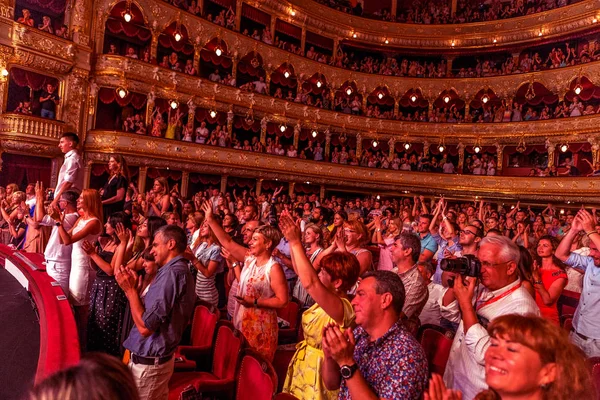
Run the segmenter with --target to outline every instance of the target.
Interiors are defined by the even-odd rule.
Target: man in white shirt
[[[570,266],[584,272],[583,279],[583,286],[579,303],[574,316],[570,338],[572,342],[583,350],[588,357],[595,357],[600,356],[600,319],[598,315],[600,311],[600,292],[598,288],[600,284],[600,236],[595,229],[595,217],[582,208],[573,220],[571,228],[563,238],[555,252],[556,257]],[[584,256],[571,251],[571,245],[583,230],[590,240],[589,249],[589,256]]]
[[[209,75],[209,80],[213,82],[220,82],[222,78],[221,77],[219,74],[219,73],[218,69]]]
[[[259,80],[253,82],[254,87],[256,92],[262,94],[266,94],[266,89],[267,87],[263,77],[260,77]]]
[[[460,322],[451,350],[444,376],[446,387],[462,391],[464,400],[471,400],[480,392],[488,388],[485,379],[484,356],[490,344],[490,338],[486,329],[487,324],[499,316],[508,314],[539,315],[539,309],[535,301],[522,285],[518,273],[520,254],[518,246],[505,236],[488,236],[481,240],[477,255],[481,264],[480,282],[478,286],[476,278],[468,277],[463,284],[464,277],[457,277],[452,288],[448,288],[441,301],[441,315],[452,322]]]
[[[440,301],[445,291],[443,286],[432,281],[431,279],[437,268],[432,263],[426,262],[419,262],[417,265],[419,272],[424,280],[427,284],[428,293],[429,293],[428,299],[420,313],[419,318],[421,325],[430,324],[440,326],[441,322]]]
[[[43,207],[36,208],[36,212],[35,217],[41,226],[53,226],[44,254],[46,262],[46,270],[49,276],[59,283],[66,296],[69,292],[69,278],[71,267],[71,255],[72,245],[65,245],[61,243],[58,228],[59,224],[49,215],[44,215]],[[79,217],[76,205],[79,194],[70,190],[63,193],[58,202],[59,209],[64,213],[64,220],[61,222],[67,232],[71,229]]]
[[[61,137],[58,146],[62,153],[65,154],[64,161],[59,173],[57,184],[54,191],[54,199],[50,206],[56,206],[62,194],[69,190],[80,192],[83,188],[83,171],[81,158],[77,150],[79,139],[76,133],[70,132],[65,132]]]

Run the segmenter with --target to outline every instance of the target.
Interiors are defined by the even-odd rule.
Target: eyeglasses
[[[482,262],[481,263],[481,267],[486,269],[493,268],[500,265],[509,263],[511,261],[500,262],[496,263],[484,262],[486,261]]]
[[[459,233],[464,234],[476,235],[476,233],[466,230],[460,230]]]

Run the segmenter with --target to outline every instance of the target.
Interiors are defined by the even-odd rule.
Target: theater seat
[[[277,389],[277,376],[271,364],[263,357],[258,353],[250,349],[244,349],[237,379],[236,400],[271,400]]]
[[[217,328],[217,334],[213,351],[213,360],[211,372],[175,372],[169,382],[169,400],[174,400],[178,399],[181,393],[191,385],[199,395],[205,394],[217,395],[224,398],[233,398],[234,390],[235,375],[238,364],[240,352],[244,345],[244,340],[242,335],[229,321],[219,321]]]
[[[438,327],[439,329],[426,328],[422,330],[420,342],[425,352],[428,362],[430,374],[436,373],[442,376],[444,375],[446,365],[448,360],[453,339],[449,337],[451,333],[447,334],[441,332],[440,329],[444,329]]]
[[[282,309],[277,309],[277,316],[290,323],[289,328],[279,328],[278,344],[294,343],[297,340],[299,324],[301,316],[300,311],[301,305],[298,299],[292,298],[288,303],[286,307]]]
[[[593,357],[588,359],[588,362],[590,366],[592,375],[592,379],[595,385],[597,392],[597,400],[600,400],[600,357]]]
[[[210,366],[210,356],[216,325],[218,320],[219,312],[214,306],[203,302],[196,306],[192,322],[190,345],[177,347],[175,355],[176,360],[175,365],[175,371],[193,371],[204,362],[206,365]]]
[[[573,322],[573,315],[571,314],[563,314],[560,318],[561,326],[568,332],[570,332],[573,326],[572,324]]]
[[[559,311],[559,315],[563,316],[564,315],[574,315],[578,305],[581,294],[580,293],[564,290],[558,300],[557,305]]]

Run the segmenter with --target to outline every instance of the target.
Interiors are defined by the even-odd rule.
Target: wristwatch
[[[55,226],[58,227],[62,226],[61,225],[61,222],[56,222]]]
[[[348,366],[350,365],[342,365],[340,368],[340,372],[341,376],[345,379],[350,379],[356,371],[358,368],[358,366],[355,362],[355,364]]]

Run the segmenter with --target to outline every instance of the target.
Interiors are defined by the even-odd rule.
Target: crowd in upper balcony
[[[351,1],[345,0],[315,0],[320,3],[340,11],[360,16],[392,22],[419,24],[453,24],[488,21],[511,18],[538,13],[569,5],[578,1],[575,0],[514,0],[504,1],[498,0],[480,1],[458,0],[456,12],[452,13],[450,2],[441,3],[431,0],[418,0],[404,4],[399,0],[397,13],[395,17],[388,8],[370,11],[365,10],[364,0]]]
[[[44,15],[38,20],[34,19],[29,9],[23,8],[21,11],[21,16],[17,18],[17,22],[31,27],[35,27],[41,31],[58,36],[62,38],[69,39],[69,29],[67,25],[61,24],[57,27],[55,22],[48,15]]]

